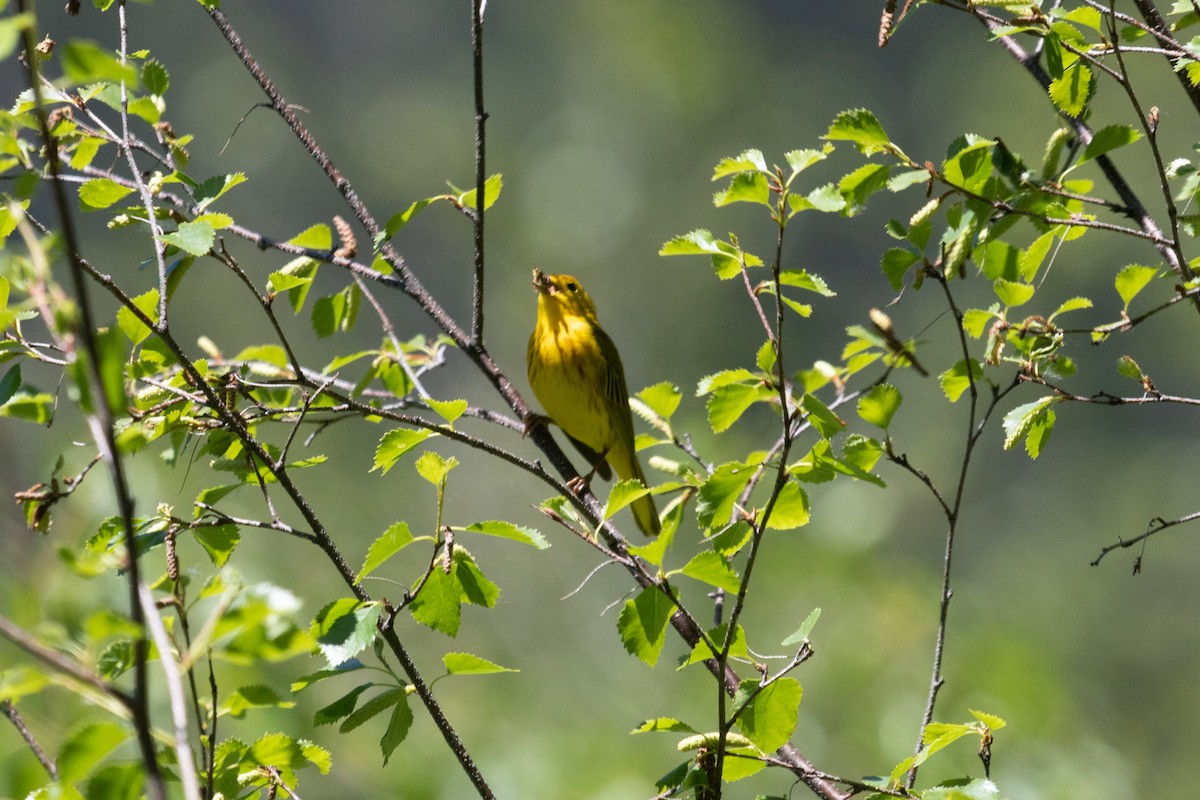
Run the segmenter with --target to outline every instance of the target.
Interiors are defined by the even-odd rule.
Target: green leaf
[[[151,95],[163,96],[169,87],[169,74],[163,64],[156,59],[150,58],[143,63],[141,74],[142,85]]]
[[[602,520],[608,520],[622,509],[637,500],[649,494],[649,489],[645,487],[637,479],[619,480],[611,490],[605,504],[602,516]]]
[[[262,736],[251,746],[248,756],[256,764],[268,764],[280,769],[296,769],[305,765],[304,751],[296,740],[291,737],[281,733],[275,733]]]
[[[779,494],[771,514],[766,523],[767,528],[777,530],[791,530],[806,525],[810,520],[809,502],[806,494],[797,481],[789,480],[783,486]]]
[[[828,439],[843,431],[846,423],[841,419],[821,401],[815,395],[805,394],[801,401],[801,406],[807,414],[807,421],[820,433],[822,437]]]
[[[135,84],[138,78],[137,71],[128,64],[124,64],[109,50],[92,41],[72,38],[61,48],[61,61],[66,79],[73,84],[85,84],[105,81],[113,83]]]
[[[652,667],[656,664],[666,639],[666,628],[675,609],[670,600],[654,587],[649,587],[642,590],[635,599],[626,601],[618,620],[618,632],[627,651]]]
[[[438,435],[433,431],[422,429],[398,428],[387,432],[381,437],[380,442],[376,449],[372,471],[382,470],[385,475],[404,454],[411,450],[430,437]]]
[[[857,405],[857,412],[862,419],[872,425],[886,430],[902,401],[902,395],[896,387],[889,384],[878,384],[861,397]]]
[[[964,331],[974,338],[978,338],[982,336],[985,328],[989,322],[999,316],[994,309],[990,310],[976,309],[969,309],[963,313],[963,327]]]
[[[57,762],[59,780],[65,784],[77,783],[87,776],[103,759],[109,753],[129,737],[130,731],[124,726],[111,722],[99,722],[87,725],[73,732],[62,746],[59,752]]]
[[[1083,297],[1075,297],[1064,301],[1048,319],[1051,323],[1058,315],[1072,311],[1090,308],[1094,305],[1090,299]]]
[[[834,149],[832,144],[828,143],[819,150],[813,149],[802,149],[785,152],[785,159],[791,171],[791,178],[826,158]]]
[[[284,701],[272,688],[259,684],[240,687],[234,690],[221,704],[220,712],[238,719],[243,719],[247,710],[258,708],[292,708],[297,704],[292,701]]]
[[[339,727],[339,732],[346,733],[354,730],[383,712],[404,701],[407,693],[404,688],[390,688],[370,698],[360,707],[348,714]],[[371,685],[363,685],[358,689],[368,689]]]
[[[1115,281],[1115,287],[1124,304],[1124,309],[1127,311],[1131,302],[1158,274],[1158,267],[1127,265],[1118,272]]]
[[[355,578],[355,583],[359,583],[365,577],[375,570],[403,548],[415,541],[406,522],[397,522],[392,525],[382,534],[374,540],[369,548],[363,567]]]
[[[96,178],[80,184],[79,193],[82,210],[86,212],[108,208],[116,203],[134,191],[133,189],[119,184],[109,178]]]
[[[439,401],[428,397],[426,401],[430,408],[432,409],[448,423],[452,425],[468,409],[468,402],[464,399],[458,399],[446,401]]]
[[[502,174],[494,174],[485,180],[484,188],[483,211],[489,209],[496,201],[502,188]],[[477,189],[472,189],[457,196],[458,202],[464,208],[476,209]]]
[[[117,312],[116,319],[119,327],[133,345],[137,345],[144,341],[151,333],[151,329],[144,324],[133,312],[123,305]],[[132,299],[133,305],[152,321],[157,322],[158,318],[159,293],[157,287]]]
[[[952,402],[956,402],[970,386],[972,382],[977,383],[983,379],[983,370],[978,361],[973,358],[968,361],[962,359],[940,375],[939,380],[942,389],[947,398]]]
[[[387,222],[384,229],[377,242],[379,244],[391,238],[410,222],[413,217],[435,202],[447,199],[445,194],[413,202],[405,211],[395,213]]]
[[[825,280],[819,276],[810,273],[804,270],[782,270],[779,276],[780,284],[784,286],[793,286],[817,293],[825,297],[834,297],[837,293],[831,290]]]
[[[319,727],[339,721],[354,712],[359,696],[372,686],[369,684],[361,684],[328,705],[314,712],[313,723],[314,727]]]
[[[879,152],[887,151],[891,146],[890,140],[878,119],[872,112],[866,109],[855,109],[841,112],[836,116],[826,134],[823,138],[830,141],[850,141],[864,154],[869,156]]]
[[[736,157],[725,157],[716,165],[711,180],[715,181],[727,176],[745,172],[755,172],[770,173],[761,150],[755,149],[748,149]]]
[[[443,662],[449,674],[458,675],[478,675],[508,672],[519,672],[520,670],[501,666],[473,654],[451,652],[443,656]]]
[[[1052,81],[1049,87],[1049,96],[1054,105],[1067,116],[1078,117],[1082,115],[1091,97],[1094,87],[1092,71],[1081,60],[1077,62],[1064,70],[1062,77]]]
[[[311,315],[311,319],[314,331],[319,338],[325,338],[339,332],[348,332],[353,328],[361,301],[361,290],[357,284],[350,284],[340,292],[319,298],[314,304]]]
[[[681,402],[682,394],[678,387],[668,381],[664,381],[648,387],[635,395],[656,414],[664,420],[669,419]]]
[[[1030,300],[1035,292],[1035,287],[1029,284],[1022,283],[1006,280],[998,277],[993,284],[994,291],[1004,305],[1011,308],[1021,306]]]
[[[544,550],[550,547],[550,544],[538,530],[513,524],[505,521],[493,520],[473,523],[465,528],[465,531],[509,539],[531,545],[540,550]]]
[[[809,641],[809,635],[814,627],[822,610],[818,607],[813,609],[796,631],[781,642],[781,646],[789,646]]]
[[[886,250],[881,261],[881,269],[894,290],[899,291],[903,286],[903,277],[911,266],[921,260],[921,256],[908,249],[896,247]]]
[[[679,666],[677,671],[687,667],[716,657],[716,653],[711,649],[704,638],[699,638],[689,655]],[[733,638],[729,647],[729,656],[736,659],[747,659],[751,657],[746,643],[744,629],[739,625],[735,629]],[[723,646],[728,629],[728,624],[721,624],[707,632],[707,639],[715,644],[719,649]]]
[[[87,784],[85,796],[91,798],[105,798],[105,800],[139,800],[144,796],[145,772],[143,766],[135,761],[116,764],[109,764],[97,770]],[[65,793],[61,800],[66,800]]]
[[[389,725],[380,743],[385,766],[398,745],[405,739],[414,719],[412,710],[408,703],[407,695],[403,695],[396,705],[389,721]]]
[[[838,190],[847,201],[847,207],[841,212],[847,216],[853,216],[862,210],[870,196],[886,187],[890,174],[890,168],[886,165],[868,163],[843,177],[838,184]]]
[[[6,404],[15,394],[19,388],[22,380],[21,375],[20,365],[19,363],[12,366],[4,375],[0,380],[0,406]]]
[[[749,202],[771,207],[770,189],[767,175],[760,172],[742,172],[733,175],[728,186],[724,189],[714,194],[713,199],[714,206],[720,207],[737,202]]]
[[[796,727],[802,692],[800,684],[794,679],[785,677],[776,680],[753,696],[753,692],[759,688],[759,683],[753,679],[742,682],[734,702],[738,705],[745,703],[748,697],[754,696],[744,707],[738,718],[738,727],[762,751],[771,752],[787,743]]]
[[[238,527],[233,524],[223,524],[221,525],[203,525],[192,528],[194,537],[208,555],[213,564],[219,568],[223,567],[237,545],[240,541],[240,533]]]
[[[705,550],[696,554],[679,572],[701,582],[723,589],[732,594],[739,593],[741,583],[738,575],[730,566],[726,558],[712,550]]]
[[[1004,445],[1004,449],[1010,449],[1024,437],[1026,443],[1025,448],[1031,458],[1036,459],[1049,439],[1055,420],[1055,413],[1051,407],[1056,401],[1055,396],[1047,396],[1033,402],[1018,406],[1005,415],[1003,425],[1006,435]]]
[[[439,489],[444,486],[448,475],[459,464],[455,457],[445,457],[433,451],[427,451],[416,460],[415,467],[419,475]]]
[[[767,387],[760,382],[752,384],[734,384],[717,387],[710,395],[706,404],[709,422],[714,433],[720,433],[730,428],[754,403],[771,399],[776,395]]]
[[[179,224],[175,232],[164,234],[159,237],[161,241],[176,246],[181,250],[195,256],[204,256],[212,249],[215,239],[215,231],[211,223],[207,221],[185,222]]]
[[[846,199],[841,193],[836,185],[829,183],[812,190],[808,195],[803,198],[813,208],[824,213],[838,213],[843,211],[847,205]],[[795,201],[798,195],[791,195],[790,200]]]
[[[461,598],[458,585],[453,576],[445,573],[441,568],[434,568],[409,607],[414,620],[432,629],[453,637],[457,634],[461,621]]]
[[[203,211],[210,205],[230,190],[247,180],[244,173],[239,172],[223,175],[213,176],[197,186],[194,192],[194,197],[197,203],[198,210]],[[312,247],[308,244],[299,244],[301,246]],[[324,248],[317,249],[328,249],[329,245],[327,243]],[[291,240],[293,244],[298,244],[295,240]]]
[[[1139,364],[1131,357],[1127,355],[1123,355],[1118,359],[1117,370],[1120,375],[1136,380],[1140,382],[1144,380],[1144,373]]]
[[[364,603],[351,598],[343,598],[326,605],[313,620],[310,631],[329,666],[334,667],[350,659],[374,642],[376,634],[376,623],[383,607],[376,603]]]
[[[730,520],[737,497],[749,481],[755,471],[752,466],[738,462],[728,462],[717,467],[700,488],[697,510],[697,515],[702,526],[706,528],[711,527],[715,524],[724,524]]]
[[[1131,126],[1126,125],[1113,124],[1104,127],[1094,133],[1091,141],[1086,146],[1078,163],[1080,164],[1116,149],[1131,144],[1141,138],[1141,134]]]
[[[709,255],[711,263],[719,278],[723,280],[729,279],[740,273],[742,259],[744,258],[748,267],[762,265],[762,260],[748,253],[743,253],[731,244],[715,239],[708,230],[698,229],[674,238],[665,243],[659,250],[659,256],[684,255]]]
[[[646,720],[630,733],[635,734],[649,732],[674,732],[697,733],[696,729],[676,719],[667,717],[661,717],[653,719]]]

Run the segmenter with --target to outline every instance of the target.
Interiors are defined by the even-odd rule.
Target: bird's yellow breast
[[[549,315],[547,319],[540,319],[530,339],[528,353],[528,370],[530,385],[548,415],[564,432],[598,452],[603,452],[613,446],[616,435],[604,406],[604,397],[596,388],[602,385],[606,360],[594,331],[594,323],[582,317]]]

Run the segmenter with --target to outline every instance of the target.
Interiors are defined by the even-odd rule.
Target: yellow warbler
[[[537,322],[528,346],[527,363],[530,386],[551,419],[590,460],[591,471],[610,478],[609,464],[621,480],[635,479],[647,485],[635,452],[632,419],[623,368],[615,345],[599,325],[594,304],[577,280],[567,275],[548,275],[534,268],[532,281],[538,297]],[[648,536],[658,535],[661,527],[653,500],[648,494],[631,504],[638,527]]]

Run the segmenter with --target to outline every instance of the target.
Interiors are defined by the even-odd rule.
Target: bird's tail
[[[632,503],[631,507],[638,527],[646,536],[655,537],[662,531],[656,507],[651,495],[645,495]],[[638,459],[635,453],[626,451],[625,448],[614,448],[608,459],[621,480],[636,479],[649,489]]]

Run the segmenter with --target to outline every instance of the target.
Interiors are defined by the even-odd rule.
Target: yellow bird
[[[567,275],[548,275],[534,268],[532,281],[538,297],[537,322],[526,351],[530,386],[550,418],[588,458],[591,469],[584,481],[596,472],[606,479],[611,477],[609,464],[621,480],[635,479],[648,486],[636,455],[629,397],[622,364],[614,343],[598,324],[594,303],[576,279]],[[653,500],[648,494],[631,504],[638,527],[649,537],[660,533],[660,524]]]

